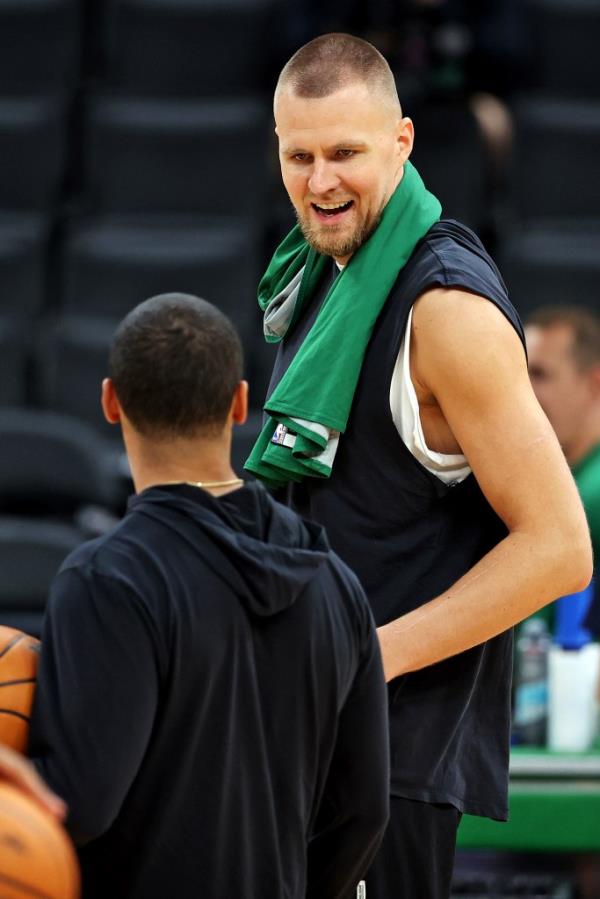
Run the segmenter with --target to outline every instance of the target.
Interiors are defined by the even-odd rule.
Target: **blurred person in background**
[[[450,891],[457,828],[463,812],[504,820],[507,816],[512,626],[561,594],[584,588],[591,576],[591,552],[584,512],[559,444],[533,393],[527,370],[523,329],[496,266],[476,236],[462,224],[440,218],[441,208],[410,162],[414,125],[402,112],[392,72],[375,47],[349,34],[325,34],[301,48],[282,69],[275,92],[274,110],[282,178],[299,222],[277,249],[258,289],[266,339],[279,344],[262,431],[245,467],[283,493],[298,512],[325,525],[334,549],[354,568],[369,597],[378,626],[389,693],[392,770],[390,822],[381,849],[366,878],[367,899],[444,899]]]
[[[576,481],[589,523],[597,573],[600,556],[600,315],[587,308],[572,306],[540,308],[529,317],[525,330],[529,360],[529,371],[534,390],[556,433]],[[600,636],[600,596],[596,583],[596,591],[585,624],[596,636]]]

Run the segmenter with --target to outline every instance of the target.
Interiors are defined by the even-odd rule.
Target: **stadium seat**
[[[598,175],[598,159],[600,155],[600,103],[569,100],[546,100],[536,97],[526,97],[516,107],[516,138],[511,180],[513,205],[522,221],[547,217],[569,217],[596,216],[600,207],[600,179]]]
[[[18,628],[36,636],[40,637],[49,587],[64,558],[84,540],[83,535],[76,529],[57,522],[4,516],[0,520],[0,624]]]
[[[0,168],[0,208],[38,210],[51,207],[58,200],[65,172],[67,134],[66,108],[64,98],[44,96],[0,98],[0,157],[2,161]]]
[[[0,316],[21,320],[29,319],[43,308],[45,296],[45,275],[50,229],[49,222],[42,215],[19,212],[9,212],[5,210],[0,212]]]
[[[117,506],[118,494],[112,458],[102,440],[91,426],[69,416],[35,408],[5,408],[0,408],[0,504],[4,512],[14,514],[63,516],[69,518],[83,505],[95,504],[109,509]]]
[[[266,167],[267,109],[259,100],[202,101],[116,98],[107,96],[95,96],[88,99],[84,156],[86,198],[95,210],[102,212],[160,212],[242,216],[247,214],[260,215],[264,210],[264,171]]]
[[[81,32],[83,3],[79,0],[0,0],[0,94],[36,93],[42,90],[59,90],[74,83],[78,76],[81,51]]]
[[[136,304],[156,294],[175,291],[195,294],[214,303],[233,319],[244,338],[255,321],[256,289],[259,273],[258,238],[251,220],[222,219],[190,220],[147,215],[140,219],[105,218],[70,221],[62,252],[61,302],[65,315],[121,318]]]
[[[3,316],[0,320],[0,357],[2,361],[2,376],[0,380],[0,405],[18,405],[26,401],[26,352],[25,345],[26,337],[23,325]]]
[[[487,215],[485,193],[486,167],[484,151],[475,119],[467,106],[460,103],[448,102],[444,104],[425,104],[414,113],[416,135],[414,149],[411,159],[418,169],[426,185],[441,201],[444,217],[457,219],[476,229],[484,223]]]
[[[265,86],[264,74],[273,37],[268,33],[269,12],[274,0],[104,0],[105,23],[102,32],[106,39],[107,75],[110,82],[120,89],[137,94],[188,96],[238,96],[260,92]]]
[[[533,72],[538,87],[551,94],[584,98],[589,97],[600,97],[600,79],[598,75],[598,39],[600,32],[600,5],[594,0],[528,0],[532,31],[536,39],[532,42]]]
[[[600,219],[585,221],[547,223],[517,231],[502,243],[499,250],[500,263],[511,299],[521,314],[525,317],[538,306],[576,304],[588,306],[597,311],[600,306],[598,298],[600,279]]]
[[[105,421],[100,406],[101,382],[107,374],[108,350],[117,322],[109,319],[96,319],[64,318],[47,327],[41,335],[36,355],[35,376],[35,397],[38,404],[44,408],[72,416],[94,426],[98,432],[113,441],[120,441],[119,429],[108,425]]]

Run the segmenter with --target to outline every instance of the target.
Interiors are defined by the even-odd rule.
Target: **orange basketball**
[[[0,625],[0,742],[22,753],[26,750],[28,738],[30,716],[35,688],[40,643],[37,639],[13,628]]]
[[[50,899],[77,899],[80,895],[80,880],[78,863],[74,849],[62,827],[29,796],[7,783],[0,781],[0,896],[4,899],[23,899],[27,897]]]

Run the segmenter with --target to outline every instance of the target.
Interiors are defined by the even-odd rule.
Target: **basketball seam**
[[[10,681],[6,681],[0,682],[0,688],[7,686],[19,685],[21,684],[36,683],[36,678],[17,679]]]
[[[26,635],[23,633],[19,633],[8,643],[0,653],[0,659],[15,645],[23,639]]]
[[[9,709],[5,709],[0,707],[0,714],[5,714],[14,716],[23,720],[28,723],[30,719],[29,717],[21,713]]]
[[[0,873],[0,883],[4,883],[15,888],[26,891],[26,895],[32,896],[35,899],[54,899],[51,895],[45,892],[41,892],[23,881],[14,879]]]

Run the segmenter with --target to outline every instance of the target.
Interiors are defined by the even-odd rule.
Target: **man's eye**
[[[300,162],[305,162],[308,158],[309,154],[305,153],[297,153],[292,156],[293,160]]]
[[[355,151],[351,149],[338,149],[336,155],[340,158],[349,158],[353,156]]]

